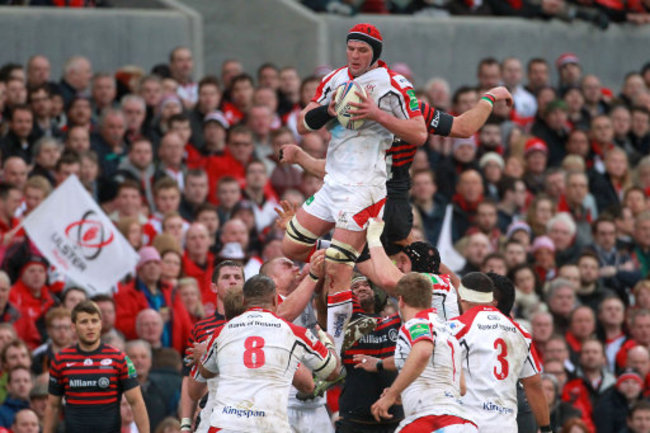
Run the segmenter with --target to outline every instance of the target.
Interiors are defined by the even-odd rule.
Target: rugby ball
[[[355,81],[349,81],[338,87],[335,94],[335,102],[334,109],[337,115],[337,119],[340,124],[347,129],[356,130],[360,128],[365,121],[364,119],[354,120],[355,121],[349,120],[354,116],[348,111],[356,109],[350,103],[360,103],[361,99],[357,94],[357,92],[365,96],[366,94],[365,90]]]

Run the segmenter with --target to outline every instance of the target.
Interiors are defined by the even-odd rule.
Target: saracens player
[[[391,386],[387,388],[380,399],[372,405],[371,411],[377,420],[392,417],[388,412],[388,408],[401,398],[406,417],[395,432],[405,433],[435,432],[456,433],[475,433],[477,428],[469,412],[460,401],[461,394],[465,393],[459,344],[444,322],[440,320],[434,309],[430,308],[432,295],[429,280],[421,274],[409,273],[400,279],[396,288],[401,316],[404,323],[400,330],[394,358],[383,363],[389,367],[396,367],[400,372]],[[362,358],[361,363],[365,364],[366,360]]]
[[[133,412],[138,432],[149,433],[150,427],[147,412],[138,381],[134,365],[125,353],[111,346],[101,343],[101,314],[98,306],[93,301],[82,301],[73,308],[71,315],[77,338],[78,344],[63,349],[55,355],[50,366],[49,393],[43,427],[43,433],[53,433],[57,424],[60,405],[63,397],[65,397],[64,415],[65,429],[68,433],[86,433],[90,430],[94,433],[112,433],[120,431],[121,422],[120,411],[121,396],[124,394]]]
[[[463,277],[458,288],[458,292],[462,315],[449,321],[448,325],[458,340],[462,349],[462,364],[467,384],[467,393],[462,400],[471,412],[481,433],[492,433],[496,431],[517,431],[517,381],[520,380],[538,425],[543,433],[551,432],[549,413],[539,372],[540,368],[536,353],[531,347],[532,339],[529,333],[494,306],[494,283],[487,275],[477,272],[472,272]]]
[[[217,304],[215,312],[212,316],[197,322],[192,330],[187,346],[190,354],[194,352],[194,344],[207,342],[214,330],[223,326],[226,322],[223,300],[228,292],[233,289],[242,286],[244,281],[244,270],[242,264],[226,259],[214,268],[212,288],[217,292]],[[181,431],[186,432],[192,431],[192,416],[195,411],[195,401],[190,397],[189,392],[190,381],[189,377],[191,369],[190,363],[185,363],[183,370],[183,379],[181,389],[180,413],[181,417]],[[216,389],[216,381],[212,380],[207,382],[207,386],[209,395],[201,412],[201,423],[197,426],[196,431],[202,433],[207,432],[209,427],[209,416],[213,408]]]
[[[310,331],[283,320],[274,314],[278,300],[275,285],[269,277],[257,275],[247,280],[243,287],[244,303],[248,309],[215,331],[209,342],[209,349],[197,366],[200,374],[205,379],[218,376],[219,391],[216,395],[216,402],[210,421],[210,433],[220,432],[286,432],[290,430],[287,415],[289,388],[299,363],[309,368],[321,379],[334,380],[340,375],[340,362],[329,338],[321,331],[317,340]]]
[[[402,76],[392,71],[379,59],[383,42],[381,34],[375,26],[368,24],[357,24],[347,33],[347,66],[340,68],[324,77],[312,100],[300,114],[299,133],[304,134],[327,125],[332,137],[328,146],[324,186],[308,200],[289,223],[282,245],[284,254],[291,259],[306,261],[318,238],[334,228],[333,241],[326,251],[326,277],[325,288],[332,299],[328,301],[327,327],[334,339],[338,350],[342,344],[344,326],[351,314],[352,304],[349,290],[353,267],[365,243],[365,230],[368,219],[382,214],[386,193],[386,169],[385,154],[396,135],[410,143],[420,144],[426,140],[427,133],[412,85]],[[360,104],[353,104],[352,120],[365,120],[358,130],[347,129],[335,121],[334,96],[338,87],[352,79],[365,90],[366,96],[359,93]]]

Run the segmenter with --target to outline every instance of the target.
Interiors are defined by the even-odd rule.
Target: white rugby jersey
[[[479,432],[506,432],[517,431],[516,417],[517,413],[517,380],[538,374],[540,370],[539,360],[531,347],[532,339],[529,333],[518,324],[492,306],[476,306],[460,316],[449,321],[448,325],[460,343],[462,354],[462,367],[465,373],[467,392],[462,401],[475,418]]]
[[[302,361],[310,370],[318,371],[331,361],[331,355],[322,343],[315,338],[311,332],[285,321],[269,311],[259,308],[252,308],[215,331],[209,342],[208,350],[202,360],[205,369],[219,374],[214,408],[210,422],[210,426],[241,432],[285,432],[290,431],[287,415],[289,389],[298,364]]]
[[[432,306],[437,312],[438,318],[444,322],[459,315],[458,297],[457,295],[456,288],[454,287],[448,274],[439,274],[423,273],[432,283]]]
[[[414,344],[420,341],[430,341],[434,343],[433,355],[420,376],[416,379],[402,392],[401,396],[405,417],[410,419],[431,415],[451,415],[470,420],[469,413],[464,407],[460,399],[461,351],[458,342],[444,322],[440,320],[435,309],[429,309],[420,312],[401,327],[395,351],[395,364],[398,370],[402,369]]]
[[[378,186],[385,185],[387,175],[385,153],[392,143],[395,136],[378,122],[366,120],[358,130],[349,130],[335,120],[327,124],[331,137],[326,156],[326,175],[324,181],[344,185],[369,185]],[[335,94],[337,88],[346,82],[355,80],[376,103],[380,109],[400,119],[408,119],[422,115],[411,83],[404,77],[388,69],[384,62],[378,61],[379,66],[357,77],[352,77],[347,67],[337,69],[323,78],[312,100],[321,105],[328,105]]]

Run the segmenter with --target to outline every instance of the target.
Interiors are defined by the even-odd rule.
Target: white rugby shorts
[[[327,222],[335,223],[336,227],[353,231],[362,231],[366,229],[368,219],[383,216],[384,206],[386,198],[386,184],[378,186],[360,185],[356,186],[325,183],[319,191],[305,201],[302,207],[309,214]]]

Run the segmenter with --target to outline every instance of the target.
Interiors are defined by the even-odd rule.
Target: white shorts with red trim
[[[378,186],[361,185],[357,186],[325,183],[317,193],[305,201],[302,208],[309,214],[327,222],[335,223],[336,227],[353,231],[365,231],[369,218],[382,217],[386,198],[386,184]]]
[[[325,405],[312,408],[288,408],[288,417],[291,428],[291,433],[334,433],[333,425],[326,409]]]
[[[414,420],[408,418],[403,421],[395,432],[396,433],[478,433],[477,426],[471,421],[452,415],[429,415],[420,417]]]

